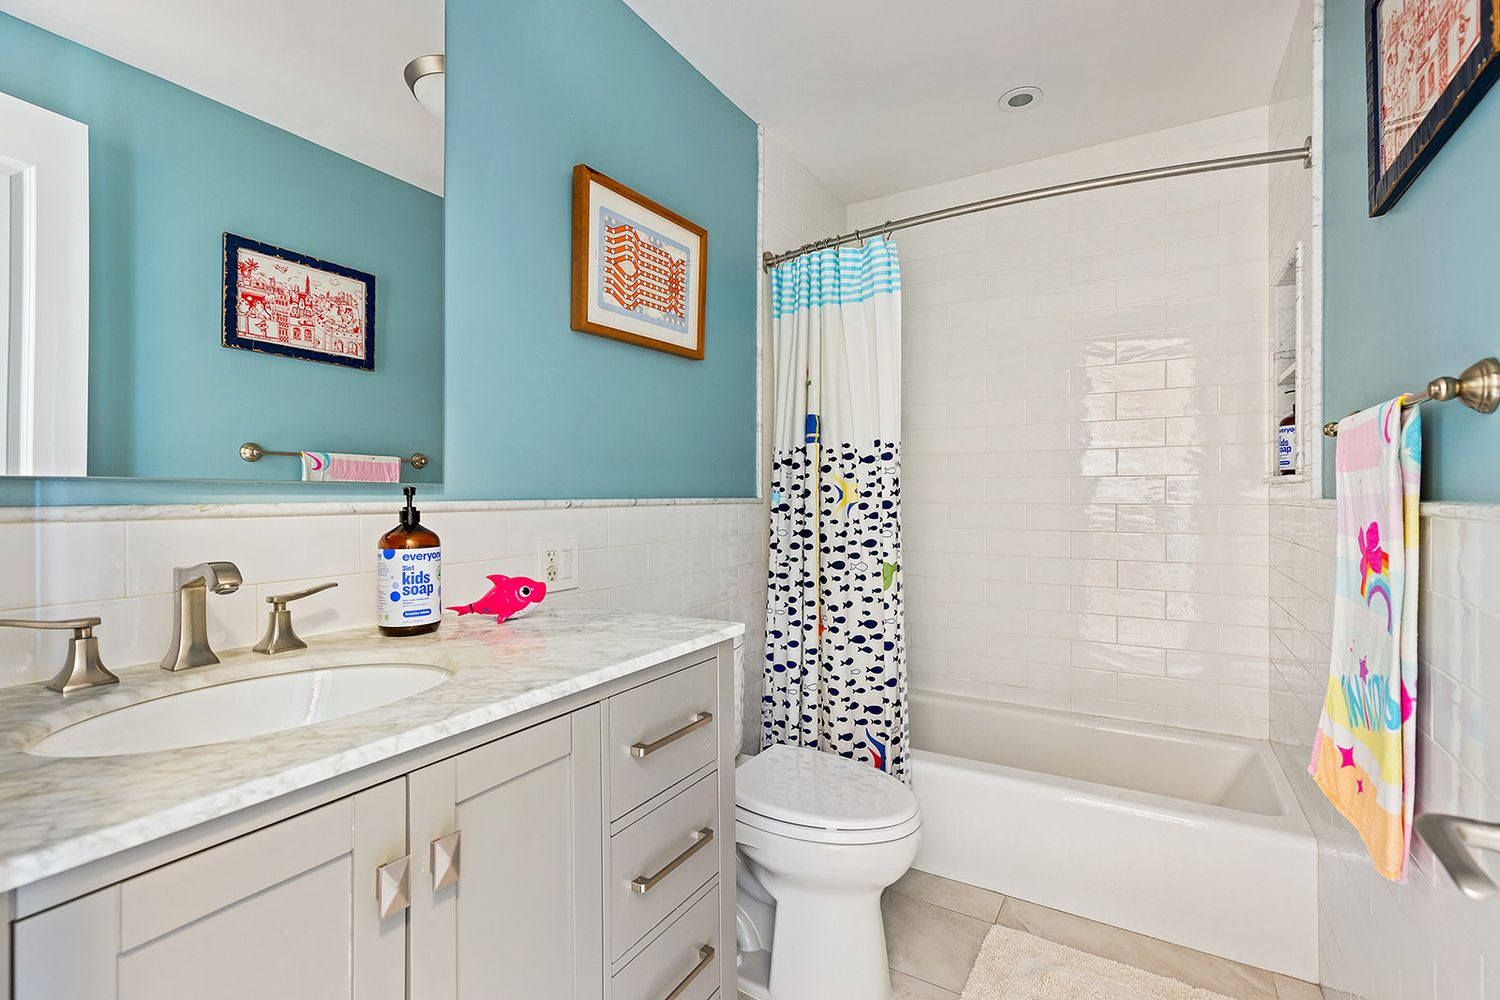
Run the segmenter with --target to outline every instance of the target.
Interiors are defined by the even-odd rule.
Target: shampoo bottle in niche
[[[439,537],[419,523],[420,512],[413,507],[415,487],[405,487],[406,507],[401,511],[399,524],[380,538],[377,547],[377,623],[381,634],[389,636],[411,636],[435,632],[441,624],[441,550]]]
[[[1278,474],[1283,475],[1293,475],[1297,474],[1296,461],[1296,411],[1294,403],[1291,412],[1278,424],[1278,440],[1277,444],[1278,462]]]

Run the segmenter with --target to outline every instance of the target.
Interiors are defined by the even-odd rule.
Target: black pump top
[[[420,511],[414,507],[415,487],[409,485],[403,489],[406,499],[406,506],[400,513],[400,524],[402,528],[408,531],[414,530],[419,523]]]

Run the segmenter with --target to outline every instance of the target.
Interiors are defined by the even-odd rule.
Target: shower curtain
[[[899,461],[901,332],[899,259],[894,244],[877,237],[860,247],[808,253],[776,267],[771,276],[775,381],[765,684],[762,708],[762,746],[781,743],[814,747],[860,761],[907,779],[907,686],[902,605]]]

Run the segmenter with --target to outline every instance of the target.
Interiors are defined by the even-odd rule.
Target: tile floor
[[[1238,1000],[1322,1000],[1323,993],[1314,985],[965,884],[912,870],[886,892],[883,905],[895,1000],[958,1000],[990,925],[998,923],[1094,954],[1217,992]]]

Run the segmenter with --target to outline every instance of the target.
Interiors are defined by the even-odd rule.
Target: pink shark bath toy
[[[528,614],[533,606],[541,602],[546,594],[546,583],[523,577],[511,577],[497,574],[486,577],[494,585],[480,600],[464,606],[451,606],[447,609],[455,611],[461,616],[471,614],[496,615],[499,622]]]

